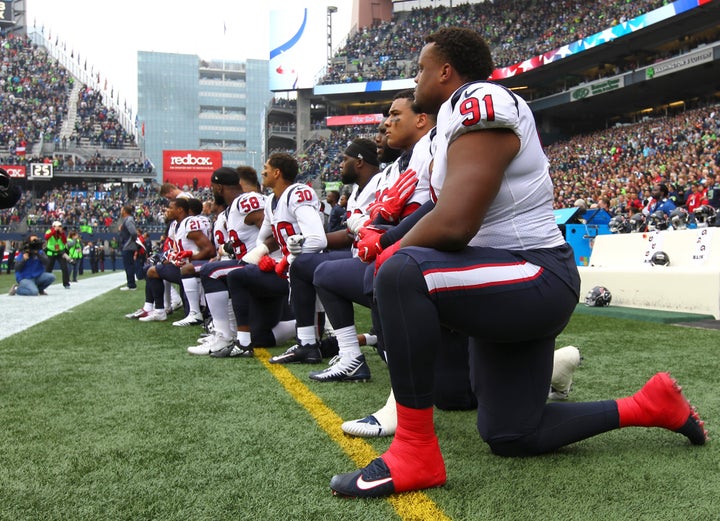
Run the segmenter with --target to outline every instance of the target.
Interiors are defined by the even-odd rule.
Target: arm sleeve
[[[380,243],[383,248],[384,249],[398,241],[425,215],[431,211],[434,207],[434,203],[432,201],[428,201],[407,217],[403,219],[400,223],[383,234],[380,239]]]
[[[326,248],[327,241],[322,221],[317,210],[309,205],[304,205],[297,208],[295,214],[300,232],[305,238],[303,245],[303,252],[319,252]]]

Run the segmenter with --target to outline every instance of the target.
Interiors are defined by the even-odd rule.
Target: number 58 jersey
[[[258,210],[265,211],[266,197],[258,192],[248,192],[240,195],[233,200],[228,210],[227,223],[227,233],[230,240],[232,241],[236,258],[240,258],[256,245],[257,238],[259,230],[258,226],[246,224],[245,220],[248,215]]]
[[[431,196],[435,201],[439,197],[447,170],[447,149],[454,141],[466,133],[491,129],[509,129],[520,139],[519,151],[505,170],[499,191],[487,211],[479,230],[468,245],[517,250],[527,250],[556,247],[565,243],[552,213],[553,189],[549,171],[549,162],[542,148],[532,112],[524,100],[500,85],[486,81],[478,81],[461,86],[440,108],[437,119],[437,135],[433,141],[434,157],[431,178]],[[477,161],[482,162],[483,158],[478,156]]]

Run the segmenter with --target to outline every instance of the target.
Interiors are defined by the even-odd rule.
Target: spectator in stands
[[[642,212],[646,217],[658,211],[662,211],[669,219],[671,213],[676,207],[674,203],[669,198],[669,191],[667,185],[663,183],[655,184],[654,183],[651,194],[651,198],[645,207]]]

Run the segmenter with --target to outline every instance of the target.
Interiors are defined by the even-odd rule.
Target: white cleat
[[[201,314],[195,313],[189,313],[184,319],[176,321],[172,323],[173,326],[184,327],[198,325],[203,325],[203,318]]]

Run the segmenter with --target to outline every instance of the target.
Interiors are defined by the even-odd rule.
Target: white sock
[[[304,326],[297,328],[297,337],[300,345],[314,344],[317,340],[316,335],[316,326]]]
[[[251,342],[251,336],[250,332],[241,331],[237,331],[237,339],[239,343],[243,346],[249,346]]]
[[[371,346],[375,346],[377,343],[377,337],[378,336],[367,333],[362,335],[363,337],[364,335],[365,339],[366,345]]]
[[[154,306],[152,302],[145,302],[143,308],[144,311],[149,312],[153,310],[154,308]]]
[[[169,305],[172,301],[172,292],[174,289],[172,285],[169,281],[163,280],[164,288],[164,299],[165,303]],[[177,291],[174,292],[177,293]]]
[[[229,339],[233,337],[233,327],[232,329],[229,319],[227,302],[229,298],[229,295],[227,291],[207,293],[206,296],[207,305],[213,320],[215,331],[220,334],[225,338]]]
[[[236,331],[237,329],[236,316],[235,318],[234,310],[232,305],[232,301],[228,296],[227,303],[228,316],[230,327],[230,331]]]
[[[391,428],[394,430],[397,426],[397,414],[396,403],[392,389],[385,405],[376,412],[372,414],[385,429]]]
[[[200,284],[199,279],[195,277],[182,279],[182,284],[189,306],[189,312],[198,315],[200,314],[200,291],[199,293]]]
[[[275,345],[278,346],[283,344],[294,337],[295,333],[296,324],[295,320],[288,320],[279,322],[272,328],[272,332],[275,339]]]
[[[169,287],[169,296],[168,294],[169,301],[174,302],[182,301],[182,297],[178,291],[171,283],[167,282],[167,286]]]
[[[338,341],[339,355],[341,360],[348,361],[358,357],[361,353],[360,347],[357,338],[356,326],[352,325],[335,330],[335,335]]]

